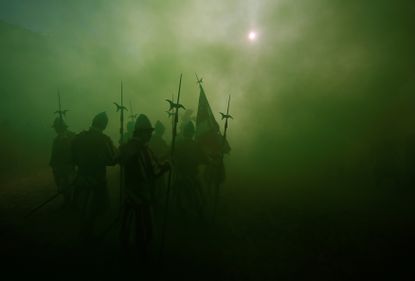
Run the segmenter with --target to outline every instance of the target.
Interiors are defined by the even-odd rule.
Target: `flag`
[[[229,143],[225,140],[225,144],[222,134],[220,132],[220,128],[213,114],[202,85],[200,83],[200,91],[198,107],[197,115],[196,120],[196,125],[195,140],[209,153],[219,153],[222,151],[227,154],[230,150]]]

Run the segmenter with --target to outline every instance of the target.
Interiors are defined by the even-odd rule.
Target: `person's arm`
[[[110,138],[108,136],[107,141],[105,147],[106,161],[106,165],[108,166],[112,166],[116,165],[119,161],[119,153],[117,149],[114,145]]]
[[[147,151],[152,163],[153,176],[154,178],[158,178],[161,176],[171,168],[171,167],[170,163],[166,160],[167,161],[159,162],[159,161],[150,148],[148,148]]]

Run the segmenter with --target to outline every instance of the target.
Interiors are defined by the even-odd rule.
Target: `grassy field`
[[[216,222],[184,219],[171,208],[167,230],[165,254],[162,263],[157,258],[159,235],[155,241],[154,260],[144,265],[132,260],[127,260],[121,255],[118,240],[118,224],[93,245],[82,244],[78,239],[79,224],[76,216],[71,212],[60,209],[61,198],[56,199],[29,218],[23,218],[29,210],[53,194],[55,190],[48,170],[2,185],[0,200],[1,216],[1,251],[4,272],[16,277],[25,275],[36,276],[46,279],[93,279],[107,277],[112,279],[173,280],[303,280],[307,279],[352,280],[366,276],[371,279],[375,276],[401,280],[412,271],[410,262],[414,248],[412,242],[415,233],[413,229],[413,191],[385,187],[381,190],[356,186],[344,188],[340,184],[329,189],[325,186],[278,186],[277,182],[245,180],[233,175],[225,186]],[[109,172],[109,185],[112,197],[112,210],[99,222],[99,233],[108,227],[117,215],[118,205],[117,168]],[[160,229],[160,214],[157,222]]]

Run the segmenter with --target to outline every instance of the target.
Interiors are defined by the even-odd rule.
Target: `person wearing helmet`
[[[204,195],[200,181],[200,169],[202,165],[206,164],[208,160],[198,143],[194,140],[195,132],[195,127],[192,121],[189,121],[183,128],[183,133],[182,138],[177,140],[176,147],[174,154],[175,172],[175,181],[173,187],[174,195],[178,209],[184,214],[182,215],[191,216],[197,215],[201,219],[203,216]]]
[[[76,135],[72,143],[72,152],[74,161],[78,169],[74,200],[76,205],[79,209],[81,216],[81,238],[87,240],[93,237],[94,228],[97,218],[104,214],[109,208],[109,196],[107,187],[106,172],[106,167],[116,165],[116,149],[111,139],[103,133],[108,123],[108,118],[105,111],[96,115],[93,119],[90,129],[82,132]]]
[[[149,143],[149,147],[154,154],[156,158],[159,162],[163,162],[168,160],[170,155],[170,150],[169,146],[163,137],[165,130],[164,126],[159,120],[155,124],[154,133]],[[155,187],[155,194],[156,204],[164,202],[166,190],[166,184],[167,178],[162,176],[156,180]]]
[[[125,143],[132,138],[134,132],[135,126],[135,121],[128,121],[127,124],[126,129],[127,129],[125,133],[123,135],[123,143]],[[121,139],[120,142],[121,144]]]
[[[169,146],[163,137],[165,132],[165,126],[158,120],[155,124],[154,133],[149,143],[150,148],[154,153],[157,158],[162,161],[168,159],[170,150]]]
[[[71,200],[72,190],[71,186],[74,179],[75,172],[75,168],[72,157],[71,152],[71,143],[75,135],[75,134],[67,129],[67,125],[61,117],[57,117],[54,121],[53,126],[57,134],[53,142],[51,155],[49,163],[52,169],[54,180],[58,190],[58,192],[62,194],[64,199],[63,208],[69,207]]]
[[[167,171],[170,167],[168,163],[159,164],[148,145],[154,130],[147,116],[141,113],[136,120],[134,134],[131,140],[120,147],[120,163],[124,168],[126,199],[125,197],[123,212],[121,218],[121,230],[120,237],[122,247],[128,257],[134,253],[139,254],[138,258],[143,261],[147,259],[150,253],[150,245],[153,235],[152,209],[154,200],[154,196],[155,180]],[[131,233],[135,234],[131,240]]]

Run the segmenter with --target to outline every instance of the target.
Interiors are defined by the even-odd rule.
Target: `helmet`
[[[100,129],[104,130],[106,127],[108,123],[108,118],[106,112],[101,112],[94,117],[92,122],[92,126],[97,128]]]
[[[127,131],[130,132],[134,131],[135,127],[135,122],[133,121],[129,121],[127,124]]]
[[[155,131],[156,135],[163,135],[163,134],[165,130],[165,127],[158,119],[155,125]]]
[[[150,121],[146,115],[142,114],[140,114],[136,120],[135,125],[135,131],[145,131],[149,130],[153,131],[154,129],[152,126]]]

